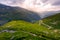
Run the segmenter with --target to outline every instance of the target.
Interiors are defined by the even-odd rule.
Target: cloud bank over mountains
[[[60,0],[0,0],[0,3],[5,4],[11,6],[17,6],[25,8],[29,10],[36,11],[34,12],[39,12],[52,11],[56,11],[60,10]]]

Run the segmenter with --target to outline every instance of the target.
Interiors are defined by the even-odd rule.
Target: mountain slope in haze
[[[42,19],[42,22],[47,25],[55,29],[60,29],[60,13],[57,14],[52,16]]]
[[[56,11],[48,11],[41,13],[40,17],[41,16],[43,18],[44,18],[55,15],[59,13],[60,13],[60,10]]]
[[[0,20],[4,21],[8,20],[6,21],[17,20],[23,20],[31,22],[33,22],[37,20],[40,20],[41,19],[39,15],[35,12],[30,11],[19,7],[13,7],[1,4],[0,5]]]

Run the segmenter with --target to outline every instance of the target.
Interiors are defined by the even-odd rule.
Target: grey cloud
[[[11,5],[15,5],[23,3],[25,0],[0,0],[0,3],[3,3]],[[44,3],[47,3],[45,2],[50,3],[53,5],[60,5],[60,0],[40,0]]]
[[[40,0],[44,3],[49,3],[54,6],[60,6],[60,0]]]
[[[23,0],[14,0],[11,2],[16,3],[21,3],[25,1]]]
[[[47,2],[49,0],[42,0],[43,3]]]
[[[56,1],[51,5],[60,6],[60,0],[58,0]]]
[[[15,5],[20,4],[25,0],[0,0],[0,3],[8,5]]]

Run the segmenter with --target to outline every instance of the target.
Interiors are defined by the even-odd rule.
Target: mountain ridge
[[[7,21],[16,20],[24,20],[30,22],[35,22],[36,20],[40,20],[42,18],[35,12],[34,12],[27,10],[23,8],[17,7],[13,7],[1,4],[0,5],[0,20],[9,20]]]

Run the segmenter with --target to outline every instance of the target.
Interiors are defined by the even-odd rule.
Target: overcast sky
[[[0,0],[0,3],[5,4],[11,6],[17,6],[25,8],[29,10],[30,10],[38,12],[51,11],[56,11],[60,10],[60,0]]]

